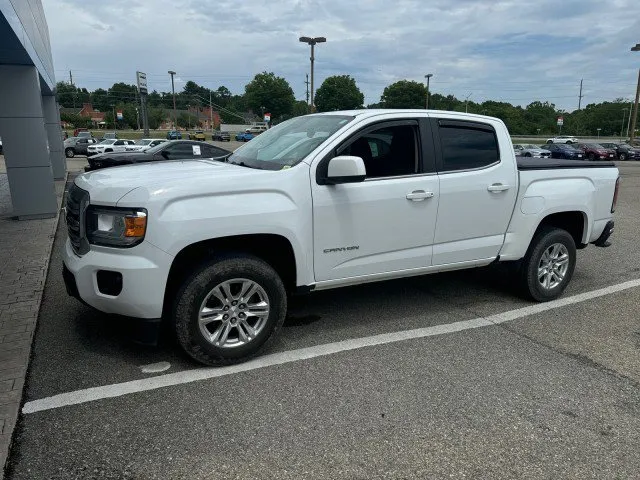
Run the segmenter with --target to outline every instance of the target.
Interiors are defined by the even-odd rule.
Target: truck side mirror
[[[366,169],[362,158],[355,156],[348,156],[344,155],[335,157],[330,160],[327,169],[327,176],[325,184],[331,185],[347,183],[353,183],[365,181],[366,176]]]

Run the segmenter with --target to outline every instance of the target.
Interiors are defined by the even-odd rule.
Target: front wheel
[[[287,298],[283,283],[276,271],[267,263],[253,256],[235,255],[211,260],[202,266],[189,278],[185,280],[176,297],[174,308],[174,323],[177,339],[186,353],[199,362],[209,365],[218,366],[242,362],[257,354],[282,325],[286,314]]]
[[[528,152],[523,155],[526,157],[532,157],[532,154],[529,152]]]
[[[65,150],[65,156],[68,158],[73,158],[75,155],[75,153],[73,149],[69,148]]]
[[[620,153],[619,155],[619,159],[623,161],[627,159],[627,155],[624,153]]]
[[[566,141],[566,144],[571,145],[572,143],[572,141]]]
[[[551,144],[554,142],[551,140],[547,140],[546,144],[547,142],[547,144]]]
[[[563,292],[572,278],[576,263],[576,247],[573,237],[565,230],[553,227],[543,227],[535,236],[521,265],[519,282],[522,290],[525,295],[537,301],[542,302],[553,300],[559,297]]]

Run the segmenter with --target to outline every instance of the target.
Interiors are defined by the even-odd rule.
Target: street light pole
[[[630,136],[630,142],[632,143],[635,137],[635,133],[638,111],[638,106],[640,98],[640,68],[638,74],[638,80],[635,100],[634,107],[632,115],[632,120]],[[631,51],[638,52],[640,51],[640,43],[637,43],[633,48],[632,46]]]
[[[116,105],[112,104],[113,114],[114,127],[114,131],[117,130],[116,119],[116,115],[115,106]]]
[[[168,71],[171,77],[171,81],[173,98],[174,121],[174,123],[173,127],[176,132],[177,130],[177,118],[176,101],[174,83],[174,75],[177,73],[174,71]]]
[[[622,108],[623,114],[621,126],[620,138],[622,142],[624,131],[624,125],[627,108],[625,107],[626,108]]]
[[[465,113],[468,113],[468,100],[469,98],[472,94],[472,92],[465,97]]]
[[[427,80],[427,86],[426,105],[425,109],[429,109],[429,105],[430,89],[429,90],[430,78],[434,75],[430,73],[428,74],[426,74],[425,77]]]
[[[311,48],[310,65],[311,69],[310,71],[311,75],[310,84],[310,109],[313,114],[314,108],[314,73],[315,51],[315,45],[318,43],[322,43],[326,42],[326,37],[306,37],[304,36],[299,38],[300,42],[309,44]]]

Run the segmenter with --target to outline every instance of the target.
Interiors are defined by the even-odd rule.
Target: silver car
[[[551,152],[536,145],[530,144],[526,144],[524,145],[514,145],[514,149],[516,150],[516,155],[527,157],[546,158],[551,158]]]

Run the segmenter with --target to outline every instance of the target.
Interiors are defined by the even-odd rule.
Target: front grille
[[[68,234],[73,251],[78,255],[82,255],[88,252],[89,246],[84,230],[84,213],[89,203],[89,196],[88,192],[82,189],[73,183],[68,192],[66,203],[66,212],[65,219],[67,224]]]

